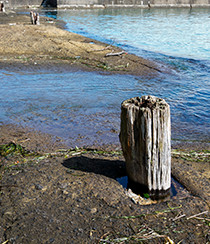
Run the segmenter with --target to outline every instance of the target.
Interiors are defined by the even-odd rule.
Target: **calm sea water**
[[[104,10],[76,10],[45,12],[41,13],[65,21],[68,30],[105,42],[120,46],[129,52],[155,61],[172,69],[171,75],[165,74],[153,79],[128,75],[115,75],[77,71],[73,72],[61,72],[41,70],[33,72],[28,71],[20,72],[7,71],[0,69],[0,78],[1,82],[0,93],[0,122],[15,122],[63,137],[71,146],[98,143],[119,143],[118,137],[120,122],[120,105],[123,100],[136,96],[150,94],[164,98],[171,105],[172,123],[172,140],[209,141],[210,135],[210,101],[209,82],[210,72],[210,9],[152,9],[148,10],[142,9],[106,9]]]

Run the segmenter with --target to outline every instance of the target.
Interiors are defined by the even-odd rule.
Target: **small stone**
[[[43,186],[39,184],[35,184],[35,189],[38,190],[42,190],[43,188]]]
[[[83,233],[83,229],[81,228],[80,228],[77,230],[81,233]]]
[[[97,212],[97,208],[93,208],[89,211],[93,214]]]
[[[69,193],[69,192],[65,190],[61,191],[64,193],[62,194],[68,195]]]
[[[62,183],[62,185],[61,183],[59,187],[62,189],[65,189],[68,185],[68,183]]]

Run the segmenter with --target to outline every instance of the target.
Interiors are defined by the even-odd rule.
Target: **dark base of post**
[[[166,190],[149,190],[147,186],[134,182],[129,179],[128,178],[128,183],[127,188],[130,188],[134,193],[142,196],[143,198],[145,193],[149,194],[150,198],[153,200],[159,200],[167,198],[169,195],[170,197],[171,188],[170,188]]]

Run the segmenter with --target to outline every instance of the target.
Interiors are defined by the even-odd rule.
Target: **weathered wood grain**
[[[151,195],[161,196],[169,192],[171,184],[171,132],[170,111],[170,107],[163,99],[152,96],[144,96],[140,98],[137,97],[124,101],[121,106],[121,124],[120,139],[123,152],[126,162],[126,168],[129,180],[148,190]]]

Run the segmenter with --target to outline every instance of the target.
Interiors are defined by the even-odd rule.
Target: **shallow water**
[[[165,54],[169,56],[206,60],[210,60],[210,17],[210,8],[195,9],[183,8],[166,8],[140,9],[126,8],[128,9],[80,10],[71,10],[65,11],[47,12],[47,15],[58,19],[63,20],[67,23],[66,28],[71,31],[96,39],[112,43],[116,45],[120,45],[126,49],[140,55],[153,57],[153,55],[160,54]],[[153,53],[148,53],[149,50]]]
[[[70,146],[76,146],[109,143],[119,143],[118,137],[120,122],[120,105],[123,100],[136,96],[150,94],[164,98],[171,105],[172,125],[172,140],[190,140],[209,141],[210,130],[209,87],[210,49],[210,21],[208,9],[156,9],[152,10],[132,9],[109,9],[107,10],[75,10],[48,12],[43,13],[66,21],[68,30],[123,47],[128,51],[153,60],[165,66],[169,66],[173,71],[170,75],[166,74],[151,79],[127,75],[112,75],[97,73],[76,71],[68,72],[60,72],[43,70],[18,72],[0,70],[1,85],[0,90],[0,122],[15,122],[63,137]]]
[[[172,177],[171,180],[170,197],[172,200],[175,197],[185,197],[190,195],[190,193],[185,189],[183,185],[182,185],[176,180]],[[115,179],[122,185],[124,189],[129,189],[128,184],[128,176],[125,176]],[[142,194],[146,192],[141,192]]]

